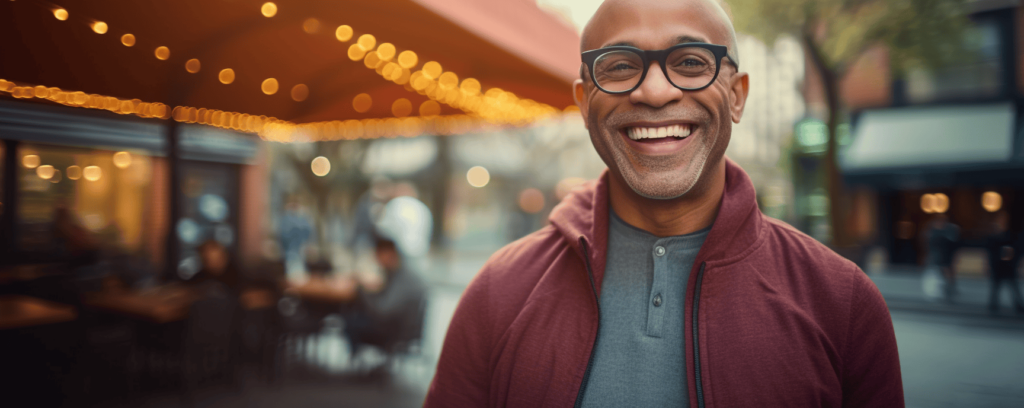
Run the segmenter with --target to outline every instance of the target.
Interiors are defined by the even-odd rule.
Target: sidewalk
[[[969,317],[992,317],[988,310],[989,293],[991,283],[987,277],[958,277],[956,283],[958,293],[952,303],[940,300],[932,300],[925,297],[921,282],[922,268],[890,268],[880,273],[869,274],[870,279],[876,284],[886,301],[890,309],[959,315]],[[1003,317],[1024,319],[1024,316],[1014,315],[1011,296],[1008,288],[1004,287],[1001,290],[1001,309],[996,316]]]

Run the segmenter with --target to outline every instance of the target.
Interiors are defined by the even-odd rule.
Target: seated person
[[[214,294],[233,297],[238,297],[239,287],[239,272],[232,261],[230,253],[222,244],[214,240],[207,240],[198,247],[201,264],[201,268],[189,282],[210,296]]]
[[[423,320],[423,310],[426,288],[420,277],[403,264],[402,256],[393,239],[382,235],[378,232],[375,241],[375,256],[384,272],[384,281],[382,287],[376,289],[374,284],[367,282],[361,285],[350,309],[343,313],[345,320],[345,328],[344,333],[351,345],[354,356],[363,345],[372,345],[380,347],[386,352],[390,352],[402,342],[419,339]]]

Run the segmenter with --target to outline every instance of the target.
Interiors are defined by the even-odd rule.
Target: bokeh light
[[[312,160],[311,165],[311,169],[314,175],[321,177],[326,176],[330,172],[331,168],[330,161],[326,157],[322,156],[318,156]]]
[[[226,84],[232,84],[235,79],[235,72],[229,68],[221,70],[218,76],[221,83]]]
[[[60,170],[54,169],[53,173],[50,179],[48,180],[52,183],[57,183],[61,181],[63,177]]]
[[[132,158],[129,152],[121,151],[113,154],[113,162],[116,167],[120,169],[124,169],[130,166],[132,162]]]
[[[52,11],[56,19],[63,21],[67,20],[69,16],[68,12],[64,9],[63,8],[59,8]]]
[[[29,169],[37,168],[40,164],[40,159],[38,155],[31,154],[23,156],[22,161],[23,166]]]
[[[315,18],[307,18],[303,23],[303,30],[308,34],[313,34],[318,33],[321,25],[319,20]]]
[[[920,200],[920,206],[922,210],[926,213],[935,213],[936,201],[935,195],[931,194],[923,194]]]
[[[422,69],[423,75],[432,80],[437,78],[442,74],[442,68],[439,62],[433,61],[425,63]]]
[[[392,112],[394,116],[399,117],[404,117],[410,115],[412,112],[412,104],[408,99],[404,98],[400,98],[392,104]]]
[[[363,113],[369,111],[372,106],[372,99],[370,95],[365,93],[361,93],[353,98],[353,107],[356,112]]]
[[[161,60],[165,60],[169,59],[170,53],[170,51],[168,47],[164,46],[159,46],[161,47],[156,48],[155,53],[156,58]]]
[[[365,34],[360,36],[356,44],[365,52],[373,49],[376,44],[376,40],[374,36],[370,34]]]
[[[407,50],[399,54],[398,58],[398,62],[400,66],[404,68],[409,69],[413,68],[418,62],[418,57],[416,53],[412,51]]]
[[[987,191],[982,194],[981,204],[984,209],[989,212],[994,212],[999,211],[1002,207],[1002,198],[1000,194],[994,191]]]
[[[130,34],[125,34],[121,37],[121,41],[124,46],[130,47],[134,46],[136,42],[136,39],[134,35],[129,33]]]
[[[262,5],[261,9],[261,13],[266,17],[271,17],[275,16],[278,10],[276,4],[272,2],[267,2]]]
[[[458,84],[458,76],[452,72],[449,71],[442,74],[438,79],[438,83],[439,87],[444,90],[448,90],[455,89]]]
[[[55,168],[51,165],[43,165],[36,168],[36,173],[39,178],[46,180],[48,180],[53,177]]]
[[[269,78],[264,80],[261,86],[262,92],[268,95],[273,95],[278,91],[279,87],[278,81],[274,78]]]
[[[72,165],[67,168],[65,173],[68,179],[73,180],[77,180],[81,178],[82,174],[82,170],[80,166]]]
[[[100,167],[92,165],[94,166],[88,166],[83,169],[83,176],[86,180],[91,181],[95,181],[99,180],[102,176],[102,171]]]
[[[335,35],[336,39],[342,42],[347,42],[352,38],[353,34],[353,30],[350,26],[346,25],[342,25],[336,28]]]
[[[353,44],[349,47],[347,55],[351,60],[356,61],[362,59],[366,55],[367,51],[363,47],[358,44]]]
[[[439,103],[433,100],[429,100],[422,103],[419,108],[419,112],[420,116],[430,116],[439,115],[441,108]]]
[[[461,82],[460,88],[463,92],[470,95],[474,95],[479,93],[481,89],[481,85],[479,81],[473,78],[467,78]]]
[[[309,95],[309,90],[307,85],[303,84],[297,84],[292,88],[291,92],[291,96],[294,101],[299,102],[305,101]]]
[[[108,30],[108,26],[105,22],[99,21],[95,22],[91,25],[91,26],[94,32],[98,34],[105,34]]]
[[[520,208],[526,213],[533,214],[540,212],[544,208],[545,202],[544,195],[539,189],[533,188],[529,188],[522,191],[519,196],[518,203]]]
[[[382,60],[386,61],[390,61],[394,58],[396,53],[396,49],[394,45],[390,43],[382,43],[377,49],[378,57]]]
[[[188,73],[197,73],[199,72],[201,68],[201,64],[199,60],[194,58],[187,61],[185,66]]]
[[[932,209],[936,213],[945,213],[949,208],[949,200],[948,196],[942,193],[937,193],[933,195],[934,197],[934,205]]]
[[[467,180],[470,185],[474,187],[481,188],[485,186],[489,183],[490,179],[490,175],[487,169],[481,166],[474,166],[468,170],[467,175]]]

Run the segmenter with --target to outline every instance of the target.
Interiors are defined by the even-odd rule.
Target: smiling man
[[[733,125],[742,118],[750,78],[740,70],[734,31],[727,13],[713,0],[609,0],[601,6],[582,34],[581,77],[574,85],[574,93],[597,152],[609,168],[600,178],[577,189],[551,212],[550,225],[496,252],[466,290],[451,322],[426,407],[610,407],[662,405],[700,407],[903,407],[903,396],[897,347],[888,310],[877,289],[859,268],[805,235],[759,212],[752,183],[742,169],[724,157]]]

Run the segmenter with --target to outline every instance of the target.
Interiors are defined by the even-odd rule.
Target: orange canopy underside
[[[276,1],[278,13],[269,19],[261,14],[262,0],[188,0],[166,1],[112,0],[56,0],[56,5],[36,0],[0,1],[0,79],[116,97],[270,116],[299,123],[330,120],[392,117],[391,102],[407,97],[415,108],[428,98],[388,81],[359,61],[349,60],[347,50],[361,34],[372,34],[379,43],[393,43],[399,52],[411,49],[420,57],[416,70],[428,61],[436,61],[462,78],[477,78],[485,90],[494,87],[561,109],[572,104],[570,84],[579,66],[578,37],[574,30],[557,18],[538,9],[531,0],[456,0]],[[351,100],[362,92],[373,97],[372,109],[364,113],[355,112]],[[298,103],[291,98],[291,87],[302,83],[309,87],[309,98]],[[343,24],[353,27],[354,37],[345,43],[335,38],[335,29]],[[261,83],[268,78],[277,78],[281,89],[271,96],[261,92]],[[218,80],[219,71],[231,67],[237,78],[227,86]],[[304,20],[317,18],[320,30],[311,34],[303,30]],[[186,60],[199,59],[202,70],[193,74],[185,71]],[[153,55],[158,46],[168,46],[171,58],[161,61]],[[52,7],[63,7],[69,12],[66,22],[54,18]],[[109,27],[105,34],[96,34],[90,25],[98,19]],[[126,32],[135,35],[136,45],[127,48],[120,40]],[[442,114],[462,113],[443,105]]]

